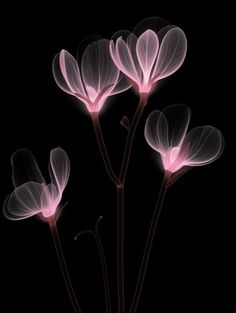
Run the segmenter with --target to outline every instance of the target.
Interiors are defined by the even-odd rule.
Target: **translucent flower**
[[[189,108],[183,105],[174,105],[166,107],[162,112],[157,110],[152,112],[147,119],[145,127],[145,137],[149,145],[160,154],[164,170],[173,173],[178,171],[185,166],[189,167],[205,165],[212,162],[218,158],[223,151],[224,143],[223,136],[219,130],[211,126],[206,126],[196,127],[187,133],[191,113]]]
[[[108,97],[124,91],[130,87],[129,84],[114,64],[109,53],[109,45],[110,41],[105,39],[101,39],[87,46],[82,56],[81,67],[72,55],[65,50],[63,50],[55,56],[52,67],[55,80],[59,87],[66,92],[74,96],[83,102],[86,106],[89,112],[99,112],[103,106]]]
[[[141,22],[132,33],[126,34],[122,32],[115,34],[116,40],[112,40],[110,43],[110,53],[113,60],[116,65],[126,76],[137,92],[147,94],[151,92],[155,86],[157,81],[173,74],[182,64],[186,55],[187,45],[187,40],[183,31],[179,28],[175,26],[166,26],[157,32],[157,25],[159,29],[163,24],[163,20],[156,18],[149,18]],[[140,34],[137,38],[136,33]],[[122,38],[126,36],[126,40]]]
[[[63,192],[67,184],[70,171],[70,161],[65,151],[61,148],[57,148],[50,151],[49,172],[51,180],[50,184],[46,183],[43,177],[33,154],[29,150],[23,149],[17,150],[12,156],[11,161],[13,173],[12,176],[13,182],[15,189],[6,199],[4,203],[4,214],[8,219],[15,220],[19,220],[27,218],[40,213],[41,218],[46,219],[53,217],[56,219],[58,215],[58,207],[62,197]]]

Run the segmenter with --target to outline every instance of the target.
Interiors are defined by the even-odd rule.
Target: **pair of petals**
[[[129,88],[130,86],[123,75],[120,72],[111,59],[109,51],[109,45],[110,41],[105,39],[101,39],[87,46],[82,56],[81,67],[71,54],[65,50],[56,55],[53,61],[53,74],[56,82],[60,88],[66,92],[75,96],[83,102],[84,102],[89,112],[99,112],[108,97],[121,92]]]
[[[190,166],[188,167],[205,165],[212,162],[218,158],[223,151],[224,143],[223,136],[219,130],[211,126],[206,126],[196,127],[187,133],[191,113],[189,108],[183,105],[173,105],[166,108],[161,112],[157,110],[151,113],[146,121],[145,130],[145,137],[149,145],[155,150],[160,153],[164,169],[173,173],[185,166]]]
[[[12,176],[13,182],[15,189],[7,198],[4,203],[4,213],[7,218],[13,220],[17,220],[24,219],[37,214],[42,214],[44,218],[49,218],[55,214],[62,197],[63,192],[68,182],[70,170],[70,161],[65,151],[60,148],[51,150],[49,164],[49,172],[51,180],[50,184],[47,185],[40,170],[33,154],[29,150],[23,149],[17,150],[12,156],[11,161],[13,173]]]
[[[177,27],[166,26],[166,27],[156,34],[153,30],[149,29],[142,33],[138,38],[132,33],[128,36],[126,42],[120,36],[116,42],[111,41],[110,48],[111,57],[116,65],[131,81],[136,88],[141,93],[149,93],[157,81],[173,74],[182,64],[186,55],[187,47],[187,40],[183,31]],[[165,32],[164,38],[161,38]]]

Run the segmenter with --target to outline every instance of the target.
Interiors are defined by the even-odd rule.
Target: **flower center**
[[[87,84],[86,88],[88,96],[88,98],[92,101],[90,102],[94,102],[96,99],[98,95],[97,91],[92,87],[88,85]]]
[[[181,147],[177,146],[177,147],[170,148],[163,156],[162,154],[162,159],[163,165],[165,170],[167,170],[171,172],[174,172],[181,168],[182,158],[180,157],[180,153]]]

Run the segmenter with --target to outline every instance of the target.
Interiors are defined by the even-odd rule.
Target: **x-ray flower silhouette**
[[[52,69],[55,80],[59,87],[66,92],[76,97],[85,104],[89,112],[99,112],[108,97],[122,92],[130,87],[129,83],[125,80],[123,75],[115,65],[112,60],[109,53],[109,45],[110,41],[105,39],[101,39],[87,46],[82,56],[81,67],[72,55],[64,49],[54,57]]]
[[[33,154],[29,150],[21,149],[13,153],[11,161],[13,171],[12,178],[15,189],[6,199],[4,203],[4,214],[8,219],[15,220],[19,220],[27,218],[37,214],[44,219],[49,219],[53,216],[55,220],[58,216],[58,211],[63,192],[67,184],[70,171],[70,161],[65,151],[61,148],[57,148],[50,151],[49,170],[51,183],[47,184],[43,177]]]
[[[110,53],[113,60],[116,65],[126,76],[129,81],[137,92],[145,94],[149,94],[155,86],[157,81],[171,75],[176,72],[183,62],[187,51],[187,40],[185,34],[180,28],[173,26],[166,26],[156,33],[157,30],[153,26],[159,24],[161,19],[149,18],[140,23],[136,29],[138,28],[140,34],[138,38],[135,33],[130,33],[125,35],[126,41],[123,35],[124,32],[119,32],[113,36],[118,39],[110,41]],[[140,29],[144,30],[140,33]]]
[[[157,110],[152,112],[147,119],[145,127],[145,137],[149,145],[155,150],[160,153],[164,170],[173,173],[178,171],[185,166],[189,167],[205,165],[212,162],[218,158],[223,151],[224,143],[223,136],[219,130],[211,126],[206,126],[196,127],[187,133],[191,113],[189,108],[183,105],[179,104],[177,105],[172,105],[167,107],[161,112]]]

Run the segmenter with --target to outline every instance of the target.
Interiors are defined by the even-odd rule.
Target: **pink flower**
[[[139,31],[141,27],[143,31],[138,38],[133,32],[129,34],[125,41],[121,36],[115,41],[110,41],[110,53],[113,60],[116,65],[126,76],[128,80],[139,93],[149,94],[155,86],[157,81],[173,74],[182,64],[186,55],[187,45],[187,40],[185,34],[180,28],[173,26],[167,26],[157,33],[150,28],[153,24],[158,24],[160,19],[152,19],[146,19],[138,25]]]
[[[183,105],[173,105],[166,108],[161,112],[157,110],[152,112],[147,119],[145,127],[145,137],[149,145],[155,150],[160,153],[164,170],[173,173],[178,171],[185,166],[191,167],[205,165],[212,162],[218,158],[223,151],[224,143],[223,136],[219,130],[211,126],[206,126],[196,127],[187,133],[187,131],[190,119],[190,109]]]
[[[129,88],[130,86],[113,62],[109,53],[109,40],[102,39],[87,46],[82,56],[81,65],[80,67],[78,63],[70,53],[65,50],[63,50],[55,56],[52,67],[55,80],[59,87],[66,92],[74,96],[83,102],[86,106],[89,112],[99,112],[103,106],[108,97],[121,92]]]
[[[7,198],[4,203],[4,214],[8,219],[15,220],[19,220],[27,218],[37,214],[40,214],[43,219],[49,219],[52,217],[57,218],[58,214],[57,210],[62,197],[63,192],[67,184],[70,171],[70,161],[65,151],[61,148],[57,148],[50,151],[49,171],[51,180],[51,184],[46,184],[41,172],[33,155],[29,150],[23,149],[18,150],[12,155],[11,162],[13,170],[12,178],[15,189]]]

